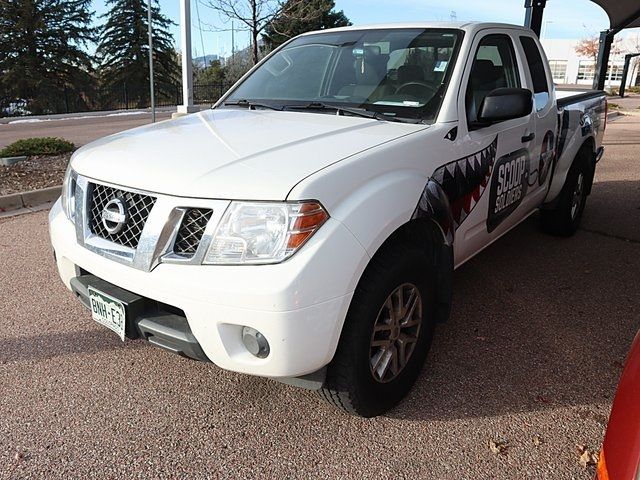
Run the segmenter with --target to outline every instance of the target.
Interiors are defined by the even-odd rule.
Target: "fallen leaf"
[[[596,465],[598,461],[598,454],[591,451],[584,445],[577,445],[577,450],[580,455],[578,462],[584,470],[589,466]]]
[[[508,442],[506,441],[499,441],[497,442],[493,440],[489,440],[488,443],[489,448],[492,453],[496,455],[501,454],[506,454],[506,453],[508,446]]]

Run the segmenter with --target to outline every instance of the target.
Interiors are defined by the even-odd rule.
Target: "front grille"
[[[185,214],[176,237],[174,248],[174,253],[180,255],[187,257],[192,257],[196,252],[205,230],[208,223],[211,218],[213,211],[210,209],[204,209],[194,208],[188,210]]]
[[[136,249],[142,232],[152,208],[156,201],[156,198],[148,195],[132,192],[99,184],[92,184],[90,190],[89,215],[89,226],[92,233],[115,243],[131,248]],[[116,198],[120,198],[126,206],[127,216],[127,222],[122,230],[114,234],[109,233],[102,222],[102,213],[107,203]]]

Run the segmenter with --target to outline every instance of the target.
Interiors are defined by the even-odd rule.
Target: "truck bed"
[[[598,90],[588,90],[584,91],[574,90],[556,90],[556,95],[558,108],[562,109],[568,105],[576,103],[594,98],[598,98],[605,95],[604,91]]]

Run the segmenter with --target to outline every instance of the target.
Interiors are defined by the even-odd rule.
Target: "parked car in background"
[[[7,106],[3,108],[1,112],[0,117],[5,116],[24,116],[32,114],[27,108],[28,104],[27,100],[19,99],[9,102]]]
[[[607,100],[601,91],[556,94],[543,50],[534,32],[519,26],[482,23],[417,23],[334,29],[301,35],[276,50],[244,77],[211,110],[104,138],[77,151],[70,163],[61,199],[50,212],[50,232],[64,284],[90,308],[94,319],[124,338],[143,338],[160,347],[234,371],[266,377],[318,390],[326,400],[344,411],[368,417],[384,413],[404,397],[420,373],[437,323],[447,319],[451,308],[453,271],[537,211],[544,231],[554,235],[571,236],[579,226],[603,147]]]
[[[599,458],[596,480],[640,480],[640,331],[636,336],[628,356],[617,390]]]

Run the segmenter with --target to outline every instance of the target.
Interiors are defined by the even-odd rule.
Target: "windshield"
[[[443,99],[463,32],[452,29],[384,29],[323,33],[304,36],[295,39],[269,58],[227,97],[224,103],[253,103],[280,108],[297,107],[313,104],[366,109],[391,117],[417,119],[429,122],[434,121]]]

